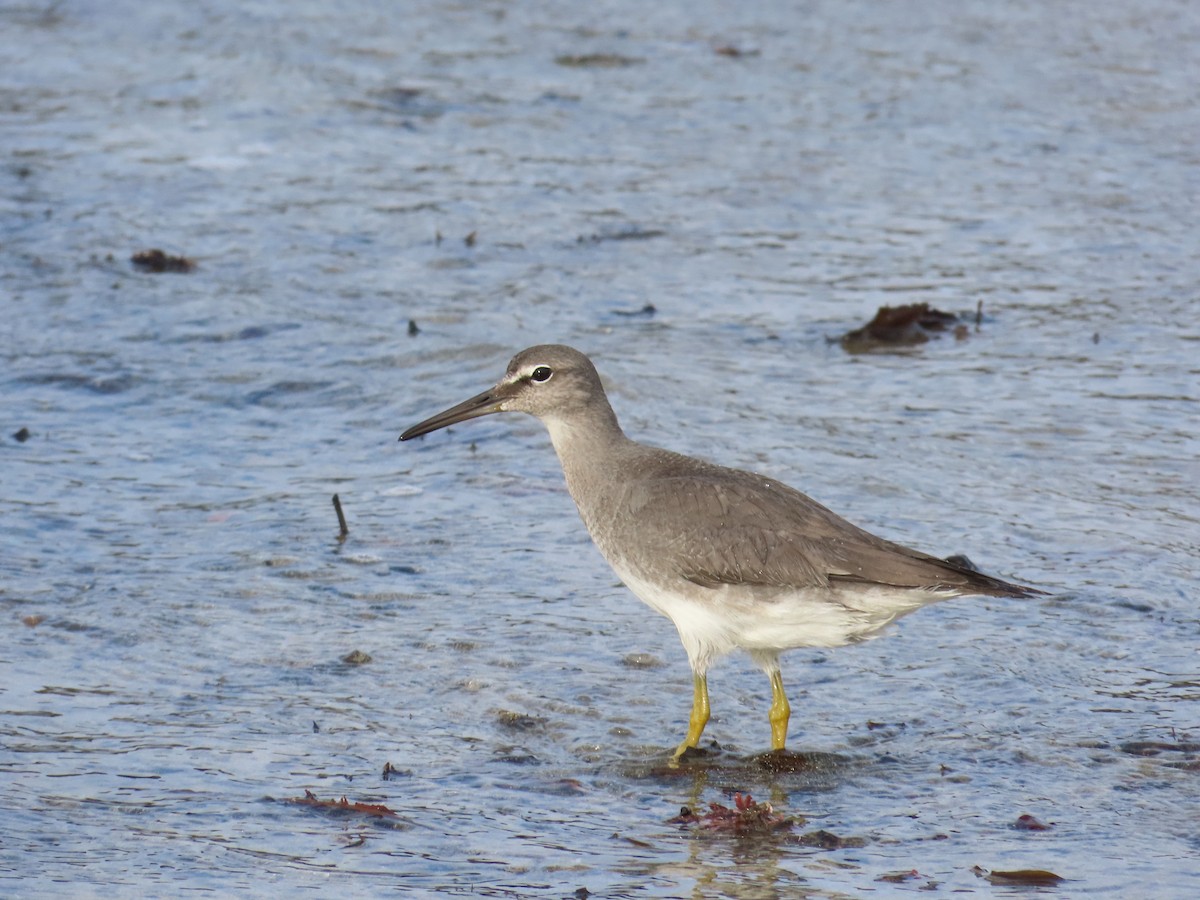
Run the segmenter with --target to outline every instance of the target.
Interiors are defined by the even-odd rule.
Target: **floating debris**
[[[657,313],[657,309],[653,304],[648,302],[642,308],[635,310],[622,310],[618,309],[613,311],[615,315],[627,317],[652,317]]]
[[[497,721],[502,727],[516,731],[532,731],[542,729],[548,722],[545,718],[503,709],[497,712]]]
[[[561,66],[575,68],[623,68],[642,64],[645,60],[641,58],[624,56],[619,54],[609,53],[592,53],[590,54],[566,54],[555,57],[555,63]]]
[[[381,774],[382,780],[394,780],[398,778],[405,778],[412,777],[412,770],[402,770],[395,768],[390,762],[386,762]]]
[[[985,870],[977,866],[974,872],[993,884],[1002,885],[1037,886],[1054,886],[1062,883],[1066,879],[1050,871],[1033,869],[1005,871],[998,871],[994,870],[984,875]]]
[[[1013,826],[1016,830],[1033,831],[1048,831],[1052,826],[1044,823],[1032,815],[1028,814],[1023,814],[1018,817]]]
[[[926,302],[895,307],[884,306],[879,308],[874,318],[867,325],[849,332],[838,340],[847,351],[855,352],[916,346],[929,341],[931,336],[945,332],[955,326],[961,325],[959,318],[955,315],[931,308]],[[968,332],[964,324],[960,337],[965,338]],[[956,337],[960,336],[956,328]]]
[[[679,815],[669,820],[669,824],[695,825],[706,831],[729,833],[741,836],[774,832],[791,828],[796,823],[793,818],[775,812],[770,803],[756,803],[750,794],[735,793],[733,797],[734,807],[730,808],[716,802],[711,802],[707,813],[700,816],[687,807],[682,808]]]
[[[195,262],[185,257],[168,255],[160,249],[151,249],[133,254],[131,261],[133,265],[145,271],[155,273],[187,273],[193,271],[196,266]]]
[[[348,665],[363,665],[372,661],[372,657],[368,654],[362,651],[356,649],[342,658],[342,662]]]
[[[362,815],[379,818],[398,818],[398,814],[384,805],[359,802],[351,802],[344,796],[339,800],[321,800],[310,791],[305,790],[305,797],[286,800],[285,802],[294,805],[306,806],[332,812]]]
[[[581,235],[577,237],[577,243],[599,243],[607,241],[626,241],[647,240],[659,237],[667,233],[662,229],[642,228],[635,225],[610,231],[598,232],[591,235]]]
[[[499,749],[493,759],[497,762],[515,765],[537,765],[541,761],[533,754],[516,747],[505,747]]]
[[[916,868],[912,870],[886,873],[877,877],[874,881],[885,883],[902,883],[922,877]]]
[[[760,55],[761,51],[757,49],[743,49],[731,44],[721,44],[714,47],[714,53],[718,55],[733,58],[755,57]]]

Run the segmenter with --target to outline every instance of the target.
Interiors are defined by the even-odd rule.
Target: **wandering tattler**
[[[687,734],[674,756],[696,747],[710,714],[706,674],[713,660],[740,647],[770,676],[772,750],[784,749],[790,710],[778,666],[781,652],[801,646],[835,647],[871,637],[896,618],[935,601],[962,595],[1025,597],[1042,593],[885,540],[860,529],[803,494],[772,479],[637,443],[622,432],[592,361],[575,349],[560,345],[539,345],[518,353],[496,386],[406,430],[399,439],[406,440],[476,417],[499,412],[528,412],[547,426],[570,493],[593,540],[622,581],[646,604],[675,622],[694,675],[694,696]]]

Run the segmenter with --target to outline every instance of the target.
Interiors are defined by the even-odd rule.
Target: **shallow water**
[[[472,893],[486,895],[833,897],[913,891],[999,893],[974,870],[1050,869],[1068,880],[1059,895],[1193,897],[1200,893],[1197,555],[1200,550],[1197,282],[1199,13],[1191,4],[815,3],[766,11],[718,4],[204,4],[113,3],[0,6],[0,274],[4,293],[0,593],[0,895]],[[768,745],[768,682],[741,657],[713,672],[715,756],[673,772],[661,765],[684,729],[691,681],[675,632],[618,585],[581,528],[540,425],[498,416],[398,446],[402,428],[491,384],[516,349],[548,339],[592,353],[631,435],[784,479],[872,530],[1052,592],[1038,601],[962,600],[919,611],[880,640],[836,651],[794,651],[784,661],[794,711],[790,745],[819,764],[774,775],[746,761]],[[923,301],[971,317],[983,300],[982,327],[901,353],[848,354],[828,339],[864,322],[879,305]],[[728,791],[746,791],[807,822],[788,832],[738,840],[669,823],[683,805],[729,804]],[[190,275],[135,272],[128,257],[152,246],[195,259]],[[384,820],[289,804],[307,792],[392,808]],[[813,848],[799,838],[821,829],[852,840],[840,849]],[[340,543],[330,496],[345,505],[351,533]],[[1025,812],[1053,826],[1039,833],[1012,827]]]

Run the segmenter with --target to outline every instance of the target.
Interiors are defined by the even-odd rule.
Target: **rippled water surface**
[[[838,897],[916,892],[999,894],[986,872],[1043,868],[1064,877],[1058,896],[1200,896],[1200,616],[1199,250],[1200,7],[1189,3],[591,3],[56,3],[0,2],[0,293],[3,366],[0,411],[0,894],[7,896],[371,896],[398,892],[528,896]],[[714,755],[677,770],[663,765],[685,728],[691,678],[674,630],[618,584],[579,524],[545,433],[534,419],[497,416],[401,445],[402,428],[493,383],[514,351],[542,340],[572,343],[595,357],[626,430],[641,439],[777,476],[875,531],[1051,592],[1035,601],[965,599],[919,611],[881,640],[836,651],[794,651],[784,659],[794,712],[789,745],[811,764],[772,774],[750,760],[769,745],[767,680],[742,657],[712,673]],[[968,330],[904,352],[849,354],[830,340],[890,304],[913,302],[967,315]],[[806,820],[789,831],[741,838],[670,823],[681,807],[728,803],[737,790]],[[154,247],[195,260],[187,274],[139,272],[129,257]],[[390,818],[293,802],[307,795],[388,807]],[[339,542],[332,494],[344,503],[350,536]],[[1051,827],[1018,831],[1024,813]]]

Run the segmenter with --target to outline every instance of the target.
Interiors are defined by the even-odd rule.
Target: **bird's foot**
[[[685,742],[678,747],[672,755],[672,762],[686,762],[706,757],[709,755],[710,751],[700,747],[690,745]]]

